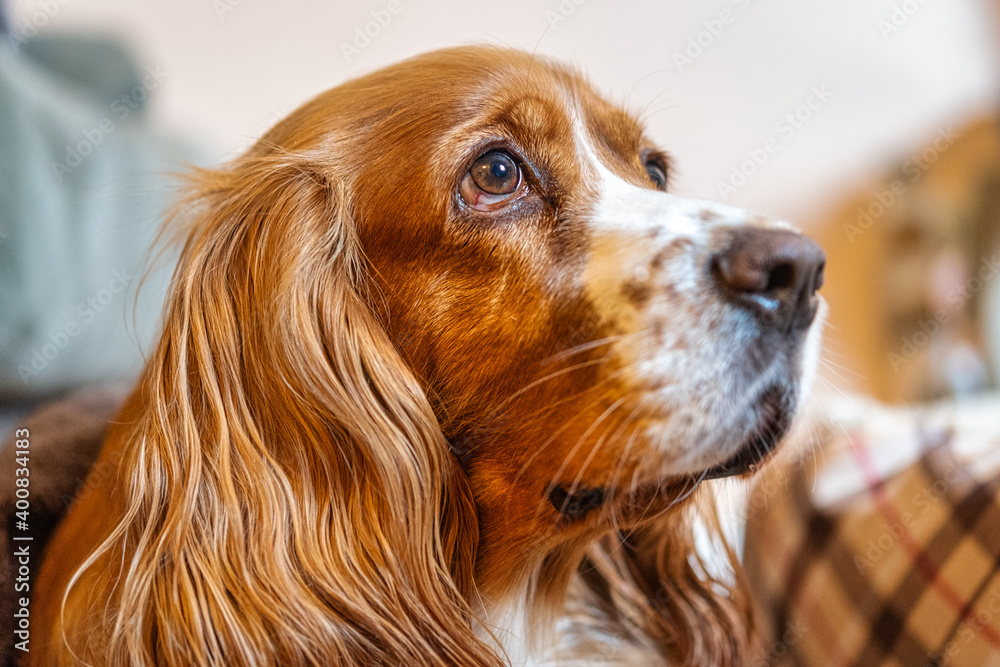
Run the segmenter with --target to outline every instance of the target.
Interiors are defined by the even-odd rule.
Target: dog
[[[424,54],[341,85],[304,104],[230,165],[193,174],[193,194],[170,226],[182,246],[158,339],[135,389],[110,428],[95,466],[103,472],[71,508],[52,539],[35,589],[31,665],[479,665],[563,663],[739,665],[751,661],[755,643],[743,582],[712,574],[693,545],[698,492],[708,479],[748,475],[768,458],[789,428],[816,355],[824,255],[818,245],[777,220],[668,193],[670,162],[631,114],[600,97],[580,74],[527,53],[492,47],[461,47]]]

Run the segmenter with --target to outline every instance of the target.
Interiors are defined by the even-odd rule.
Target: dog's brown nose
[[[763,324],[788,332],[806,329],[814,319],[817,308],[815,293],[822,285],[825,262],[825,254],[818,244],[803,235],[788,231],[747,227],[733,230],[730,235],[728,247],[713,257],[711,267],[713,275],[728,299],[752,311]]]

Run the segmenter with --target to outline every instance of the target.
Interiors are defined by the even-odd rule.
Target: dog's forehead
[[[435,88],[435,79],[453,86],[457,80],[463,83],[450,89],[459,92],[450,124],[441,135],[441,146],[444,151],[457,145],[472,144],[493,132],[509,136],[534,154],[544,156],[549,153],[570,152],[576,168],[586,168],[585,160],[597,155],[607,167],[622,177],[641,184],[642,176],[639,160],[639,148],[650,143],[644,139],[642,125],[624,109],[601,96],[582,74],[560,63],[514,51],[486,52],[494,57],[486,58],[476,49],[478,57],[469,61],[452,61],[435,69],[435,75],[424,80],[425,85]],[[593,149],[586,154],[579,149],[582,135]]]
[[[625,110],[602,97],[580,72],[559,62],[520,51],[493,47],[460,47],[425,54],[355,79],[316,97],[269,131],[264,147],[278,145],[295,151],[315,149],[322,159],[334,163],[340,173],[365,174],[374,169],[382,181],[389,161],[409,164],[408,173],[421,170],[420,163],[436,165],[429,175],[435,187],[445,187],[477,148],[491,139],[508,138],[547,167],[554,166],[565,185],[572,188],[578,174],[586,180],[589,158],[596,155],[607,168],[626,181],[642,186],[646,177],[639,157],[640,149],[653,146],[644,137],[640,123]],[[592,150],[588,154],[578,150],[583,135]],[[420,148],[405,154],[398,149],[403,145]]]

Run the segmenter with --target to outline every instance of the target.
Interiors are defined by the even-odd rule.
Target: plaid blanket
[[[894,410],[861,401],[841,408],[809,425],[812,455],[771,467],[757,483],[748,503],[745,563],[764,629],[770,636],[770,665],[870,666],[962,665],[1000,667],[1000,395],[973,402],[920,409]]]

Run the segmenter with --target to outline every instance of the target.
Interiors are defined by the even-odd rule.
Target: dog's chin
[[[790,428],[794,414],[794,400],[788,397],[795,394],[780,386],[774,386],[764,391],[757,402],[758,406],[756,422],[734,455],[727,460],[707,470],[703,479],[716,479],[742,475],[752,472],[774,452]]]

